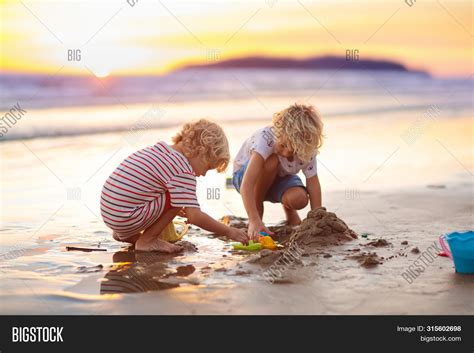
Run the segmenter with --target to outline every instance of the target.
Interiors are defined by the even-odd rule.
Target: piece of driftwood
[[[107,249],[95,248],[86,248],[80,247],[66,246],[66,250],[69,251],[81,251],[85,252],[100,251],[107,251]]]

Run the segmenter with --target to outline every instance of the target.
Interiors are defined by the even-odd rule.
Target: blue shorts
[[[274,203],[281,203],[282,197],[286,190],[293,187],[302,187],[306,190],[305,186],[299,176],[294,174],[290,174],[282,177],[278,175],[276,177],[266,194],[264,200]],[[237,171],[233,172],[232,182],[237,191],[240,193],[240,189],[243,178],[249,162],[247,162]]]

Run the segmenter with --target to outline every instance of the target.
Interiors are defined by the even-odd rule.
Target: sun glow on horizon
[[[100,70],[93,71],[94,75],[99,78],[105,78],[109,76],[110,74],[110,72],[104,69],[98,69]]]

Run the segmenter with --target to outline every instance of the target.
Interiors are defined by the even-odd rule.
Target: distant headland
[[[186,65],[180,69],[290,69],[313,70],[328,70],[337,69],[360,70],[384,70],[419,73],[428,74],[423,71],[408,70],[404,65],[394,61],[384,60],[363,59],[355,60],[347,60],[346,57],[338,56],[327,56],[313,57],[304,59],[284,58],[273,58],[261,56],[248,57],[229,59],[211,63]]]

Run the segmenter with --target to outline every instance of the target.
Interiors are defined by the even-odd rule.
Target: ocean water
[[[100,79],[93,76],[29,75],[0,74],[1,107],[5,114],[16,105],[27,111],[20,120],[1,134],[0,141],[25,138],[86,134],[114,131],[136,131],[141,129],[174,126],[187,120],[206,116],[222,122],[269,120],[273,113],[294,102],[314,103],[325,119],[347,116],[374,117],[384,117],[394,113],[403,113],[420,116],[430,109],[442,110],[445,117],[462,116],[472,112],[472,78],[436,78],[420,73],[385,71],[317,70],[196,70],[188,69],[161,76],[144,77],[108,77]]]

